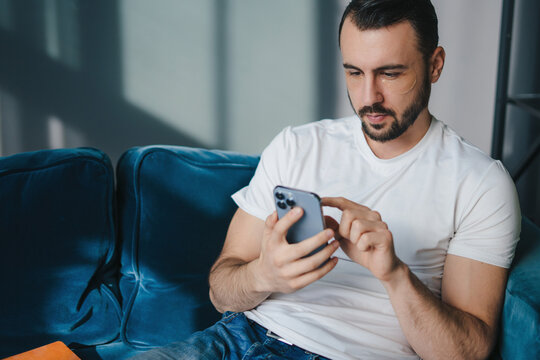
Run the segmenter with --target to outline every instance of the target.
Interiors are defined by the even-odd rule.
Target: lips
[[[389,114],[383,114],[377,113],[375,114],[367,114],[365,115],[367,119],[368,119],[370,123],[374,123],[375,124],[383,122],[384,120],[388,115]]]

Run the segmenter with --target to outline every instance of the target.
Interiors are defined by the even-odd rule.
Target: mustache
[[[370,113],[374,113],[390,115],[395,117],[395,113],[393,110],[385,108],[380,103],[376,103],[370,106],[365,106],[363,107],[357,112],[360,117]]]

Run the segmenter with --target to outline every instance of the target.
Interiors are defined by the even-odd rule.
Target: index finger
[[[324,206],[328,206],[337,208],[343,211],[343,210],[352,208],[357,207],[370,210],[366,207],[356,203],[343,197],[323,197],[321,200],[321,205]]]

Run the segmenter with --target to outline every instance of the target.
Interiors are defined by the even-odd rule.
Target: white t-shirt
[[[393,234],[396,254],[433,293],[440,297],[444,263],[448,253],[507,268],[511,264],[520,229],[520,211],[514,184],[503,166],[463,140],[443,123],[433,118],[428,132],[416,146],[400,156],[387,160],[377,158],[370,149],[362,132],[360,120],[356,116],[337,120],[325,120],[293,128],[286,127],[263,152],[260,163],[250,184],[232,196],[241,209],[263,220],[275,209],[272,191],[277,184],[314,192],[321,196],[342,196],[379,212]],[[259,323],[295,345],[330,358],[341,359],[356,359],[417,358],[403,333],[384,287],[367,269],[353,262],[340,249],[335,253],[340,259],[336,267],[322,279],[292,294],[275,293],[254,309],[245,313],[247,317]],[[325,206],[324,213],[340,221],[341,211]]]

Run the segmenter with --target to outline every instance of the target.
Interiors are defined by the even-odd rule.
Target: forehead
[[[417,40],[415,31],[409,22],[403,22],[379,29],[361,30],[348,18],[344,22],[341,34],[340,43],[343,62],[364,68],[374,68],[389,64],[411,64],[422,57],[417,45]]]

